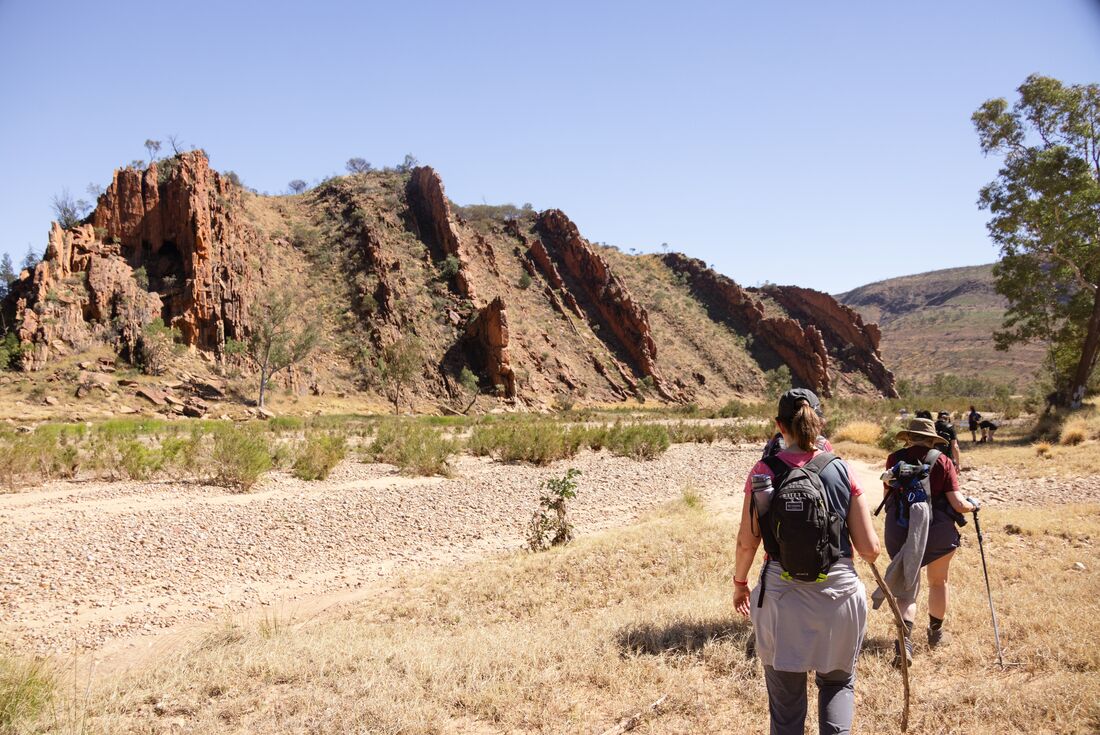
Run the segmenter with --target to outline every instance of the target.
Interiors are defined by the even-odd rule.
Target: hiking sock
[[[929,630],[939,630],[942,628],[944,620],[941,618],[937,618],[929,614]]]

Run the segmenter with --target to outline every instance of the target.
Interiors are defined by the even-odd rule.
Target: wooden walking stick
[[[899,606],[893,594],[885,583],[874,562],[868,562],[871,568],[879,588],[883,591],[885,598],[894,614],[897,630],[904,694],[904,703],[901,726],[902,733],[907,731],[909,715],[910,693],[908,666],[908,657],[905,642],[906,629]]]

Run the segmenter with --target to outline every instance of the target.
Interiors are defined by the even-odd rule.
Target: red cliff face
[[[118,246],[97,241],[91,225],[81,225],[66,231],[54,222],[42,262],[32,272],[24,271],[12,287],[16,334],[27,348],[23,360],[23,369],[34,370],[44,367],[52,358],[89,347],[93,339],[104,336],[114,326],[123,344],[134,345],[143,325],[160,316],[162,308],[160,296],[142,289],[134,276],[134,269],[119,253]]]
[[[687,275],[692,291],[704,303],[714,316],[731,324],[737,331],[750,334],[762,343],[788,366],[795,381],[825,396],[830,396],[829,359],[821,332],[813,325],[805,327],[794,319],[766,317],[762,305],[752,298],[751,294],[732,280],[708,268],[703,261],[689,258],[679,253],[669,253],[662,259],[673,270]]]
[[[516,395],[515,375],[511,366],[508,353],[509,335],[504,301],[498,296],[478,313],[468,326],[466,332],[466,337],[477,368],[489,379],[494,386],[503,386],[504,396],[510,398]]]
[[[546,248],[540,252],[531,244],[532,257],[549,280],[552,274],[565,273],[572,282],[568,290],[575,293],[578,299],[590,312],[596,314],[600,328],[609,330],[641,375],[652,377],[657,392],[668,400],[678,400],[665,385],[656,364],[657,348],[651,333],[646,310],[634,300],[621,279],[613,273],[605,260],[593,250],[566,215],[559,210],[549,210],[539,215],[536,226]],[[543,265],[540,260],[549,261],[552,256],[561,267],[560,271]]]
[[[476,298],[466,273],[469,263],[469,259],[458,233],[455,221],[444,193],[441,177],[430,166],[413,168],[405,191],[409,207],[418,236],[427,243],[435,259],[453,255],[459,261],[459,268],[454,278],[455,286],[459,293],[473,300]]]
[[[55,223],[43,261],[12,289],[17,293],[16,316],[20,338],[32,348],[31,369],[40,367],[53,356],[82,347],[86,340],[120,318],[138,325],[158,316],[179,329],[185,342],[209,350],[220,350],[227,338],[242,338],[247,330],[245,306],[257,280],[247,256],[258,238],[237,213],[241,190],[209,168],[205,154],[195,151],[153,164],[144,172],[129,168],[118,170],[90,218],[90,224],[63,231]],[[133,276],[138,269],[144,269],[147,288]]]
[[[881,336],[876,324],[865,325],[860,315],[850,308],[839,303],[829,295],[815,290],[793,286],[769,286],[764,292],[778,303],[794,318],[805,324],[813,324],[820,330],[831,355],[839,362],[851,369],[865,374],[875,387],[888,397],[897,397],[893,374],[883,364],[878,349]]]

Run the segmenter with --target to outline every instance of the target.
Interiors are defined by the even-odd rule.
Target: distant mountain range
[[[1025,382],[1033,376],[1044,355],[1044,347],[1038,344],[1019,346],[1005,352],[994,350],[992,334],[1001,324],[1007,302],[994,291],[992,264],[933,271],[875,282],[835,296],[837,300],[856,310],[866,322],[878,323],[882,333],[881,350],[885,364],[900,378],[926,382],[939,372],[966,375],[977,374],[993,380]]]

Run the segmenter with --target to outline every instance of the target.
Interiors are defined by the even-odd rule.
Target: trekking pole
[[[973,514],[975,527],[980,553],[990,609],[996,644],[998,665],[1003,669],[1004,665],[1001,646],[999,638],[999,628],[992,598],[986,559],[984,552],[983,536],[979,521],[979,510],[976,508]]]
[[[884,596],[894,614],[897,630],[904,694],[904,702],[901,726],[902,732],[907,732],[910,702],[910,692],[907,649],[905,642],[906,627],[905,627],[900,608],[894,596],[884,581],[874,562],[868,562],[880,589],[884,592]]]

